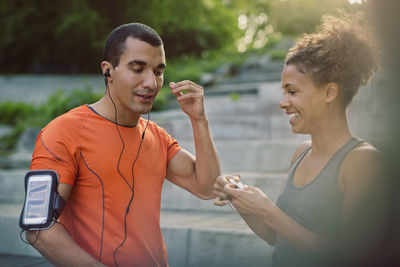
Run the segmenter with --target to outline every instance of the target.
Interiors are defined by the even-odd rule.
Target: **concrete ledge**
[[[25,194],[24,183],[24,179],[27,169],[17,170],[0,170],[0,203],[23,203]]]
[[[271,261],[272,248],[259,238],[251,233],[236,231],[221,231],[197,229],[191,233],[189,245],[189,255],[187,255],[188,260],[185,266],[190,267],[200,267],[204,266],[213,267],[236,267],[249,266],[256,267],[267,266]]]
[[[163,186],[161,205],[162,210],[177,210],[186,211],[190,210],[197,211],[232,212],[232,210],[228,207],[223,208],[214,206],[212,201],[201,200],[185,190],[173,184],[166,180]],[[24,185],[24,177],[27,170],[0,170],[0,203],[7,204],[13,203],[22,205],[25,196]],[[278,173],[271,173],[239,172],[242,178],[243,183],[260,188],[271,200],[275,201],[286,178],[287,174],[286,172]],[[231,174],[235,171],[224,173]]]
[[[207,267],[236,266],[268,266],[270,259],[272,248],[250,231],[238,214],[221,214],[209,212],[204,213],[194,212],[161,212],[161,226],[168,252],[169,263],[171,267],[186,267],[209,266]],[[0,226],[2,230],[0,233],[0,253],[5,254],[35,256],[40,257],[40,254],[30,246],[25,244],[21,241],[19,235],[20,231],[18,224],[19,213],[21,208],[20,205],[0,204]]]
[[[213,200],[201,200],[185,190],[165,180],[163,187],[161,205],[162,210],[201,211],[226,212],[234,212],[229,206],[223,207],[218,207],[213,205]],[[287,175],[286,173],[278,173],[274,174],[264,173],[244,173],[240,172],[243,183],[252,186],[259,187],[271,200],[275,201],[286,179]],[[226,172],[226,174],[231,174],[235,172]]]
[[[11,254],[33,256],[41,256],[34,248],[29,245],[22,242],[20,238],[20,234],[21,230],[18,225],[19,221],[19,216],[22,209],[22,205],[16,204],[0,204],[0,240],[3,240],[0,243],[0,253],[7,254]],[[23,233],[23,239],[25,237]]]
[[[161,217],[161,224],[165,240],[169,255],[169,261],[170,266],[199,267],[216,267],[231,266],[235,267],[248,266],[256,267],[267,266],[270,262],[273,249],[265,242],[254,234],[247,226],[238,214],[224,214],[208,212],[204,213],[197,212],[162,212]]]
[[[273,140],[257,139],[255,140],[217,140],[214,142],[218,151],[222,169],[223,171],[227,170],[241,173],[242,172],[259,172],[263,173],[282,172],[286,172],[289,170],[290,162],[296,147],[302,142],[298,140]],[[195,153],[193,141],[183,141],[179,144],[184,148],[192,153]]]

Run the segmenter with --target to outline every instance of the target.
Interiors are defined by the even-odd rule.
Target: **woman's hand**
[[[234,190],[242,190],[235,185],[230,181],[232,181],[236,183],[241,184],[240,177],[240,175],[236,174],[232,175],[227,175],[219,176],[216,180],[216,182],[213,187],[214,187],[214,194],[216,195],[216,199],[214,201],[214,205],[219,206],[224,206],[230,202],[231,198],[224,190],[225,187],[229,187],[233,189]],[[248,186],[244,185],[242,186],[245,188]]]
[[[242,190],[228,180],[233,179],[235,183],[240,183],[240,179],[239,175],[225,175],[217,178],[216,182],[214,185],[214,193],[217,197],[213,204],[219,206],[223,206],[231,202],[231,203],[241,215],[263,216],[264,215],[268,216],[268,212],[275,204],[258,188],[250,186],[244,185]]]
[[[225,192],[231,196],[231,203],[241,215],[248,215],[257,217],[261,217],[268,216],[271,209],[275,204],[258,188],[250,186],[247,186],[245,190],[241,191],[236,191],[238,190],[233,191],[229,188],[225,188]]]

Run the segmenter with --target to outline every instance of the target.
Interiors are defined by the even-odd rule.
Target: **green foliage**
[[[51,120],[52,119],[74,108],[83,104],[89,104],[95,102],[101,98],[102,94],[93,93],[92,88],[88,86],[82,90],[77,89],[66,93],[61,90],[56,91],[50,95],[47,101],[38,108],[38,114],[42,116]]]
[[[271,57],[272,60],[284,60],[286,56],[287,52],[287,50],[271,50],[269,53]]]
[[[126,7],[124,13],[124,17],[128,19],[123,22],[130,22],[131,18],[149,25],[153,27],[161,36],[164,42],[166,53],[168,57],[177,58],[184,54],[200,55],[204,51],[225,47],[231,45],[234,38],[233,33],[238,30],[236,24],[236,16],[225,6],[223,6],[219,0],[193,0],[189,1],[185,0],[172,0],[166,1],[150,0],[144,1],[137,1],[133,5],[131,1],[125,1]]]
[[[163,110],[167,108],[168,100],[168,98],[171,93],[169,87],[165,86],[159,92],[153,103],[152,110],[153,111],[158,111]]]
[[[118,1],[92,0],[46,1],[42,0],[34,1],[24,0],[18,1],[0,0],[0,31],[3,35],[0,39],[0,61],[4,63],[0,67],[0,71],[4,73],[15,73],[28,72],[41,73],[98,72],[102,56],[104,43],[111,30],[124,23],[137,22],[145,23],[157,30],[163,39],[167,56],[171,58],[177,58],[185,54],[200,55],[203,51],[223,48],[233,46],[234,34],[238,31],[235,14],[231,11],[218,0],[170,0],[166,1],[152,0],[139,0],[135,1],[125,0]]]
[[[2,35],[0,42],[0,61],[5,63],[0,67],[0,71],[9,73],[16,72],[65,72],[94,70],[98,68],[98,63],[101,59],[102,43],[107,33],[106,25],[107,21],[85,1],[78,0],[64,1],[46,1],[42,0],[36,1],[16,1],[0,0],[0,31]]]
[[[286,35],[294,36],[298,36],[304,33],[311,33],[320,22],[321,18],[324,14],[339,15],[341,11],[353,12],[364,8],[364,5],[351,5],[348,0],[285,0],[281,1],[272,1],[272,6],[270,14],[271,17],[276,30]]]
[[[1,113],[0,122],[1,124],[16,125],[17,125],[20,120],[27,117],[34,112],[35,108],[31,105],[25,103],[19,102],[5,101],[7,102],[0,103],[0,115]]]
[[[11,133],[7,135],[0,138],[0,156],[4,156],[9,154],[15,146],[20,136],[25,128],[22,126],[16,126],[18,127],[14,127]]]
[[[167,67],[165,71],[165,78],[166,84],[171,81],[176,82],[184,80],[190,80],[199,83],[201,75],[206,72],[211,72],[220,66],[228,62],[237,65],[244,61],[248,54],[242,53],[238,53],[232,49],[233,50],[219,51],[208,51],[203,53],[201,57],[191,56],[185,56],[167,63]]]
[[[235,102],[240,100],[240,95],[238,93],[234,92],[231,92],[233,93],[229,93],[231,94],[229,95],[232,101],[236,101]]]
[[[15,145],[21,133],[28,127],[41,128],[48,124],[52,119],[76,107],[84,104],[96,102],[100,98],[102,94],[93,93],[91,86],[88,86],[82,90],[76,89],[70,92],[66,92],[59,90],[50,95],[47,101],[39,106],[35,106],[31,104],[21,103],[14,103],[9,101],[5,102],[0,102],[0,110],[1,118],[0,123],[6,124],[14,126],[13,130],[9,135],[5,136],[0,139],[0,150],[10,151]]]

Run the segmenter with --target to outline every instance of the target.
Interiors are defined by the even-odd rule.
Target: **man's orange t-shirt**
[[[73,186],[71,193],[60,219],[78,245],[95,258],[109,266],[115,266],[113,253],[116,257],[116,263],[120,266],[167,266],[167,254],[159,223],[160,219],[160,206],[162,185],[166,176],[167,165],[176,153],[181,149],[177,142],[153,122],[149,122],[139,154],[133,169],[134,179],[134,196],[126,220],[126,233],[124,226],[124,219],[132,194],[132,165],[136,157],[147,120],[141,118],[136,127],[117,126],[123,139],[123,144],[116,128],[116,124],[102,117],[85,104],[55,119],[41,131],[38,136],[32,158],[31,169],[51,169],[57,172],[61,182]],[[125,232],[127,236],[125,243],[118,249],[125,237]]]

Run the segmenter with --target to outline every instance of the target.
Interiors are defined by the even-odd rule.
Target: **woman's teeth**
[[[298,117],[299,113],[291,113],[290,115],[289,113],[289,118],[290,120],[294,119]]]

